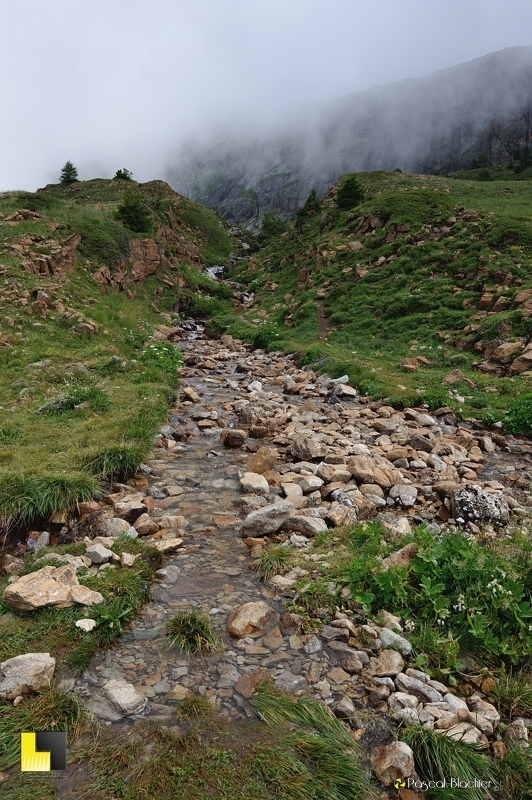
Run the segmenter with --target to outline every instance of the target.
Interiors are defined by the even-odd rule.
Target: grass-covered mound
[[[177,391],[179,356],[157,327],[170,325],[178,307],[209,312],[231,294],[226,287],[217,285],[201,272],[201,265],[225,261],[235,245],[214,213],[178,196],[163,182],[144,183],[99,180],[47,187],[35,193],[11,192],[0,195],[0,536],[17,523],[28,525],[46,521],[54,512],[68,511],[97,492],[99,478],[129,475],[149,453],[153,437]],[[140,233],[121,211],[125,190],[132,192],[150,225]]]

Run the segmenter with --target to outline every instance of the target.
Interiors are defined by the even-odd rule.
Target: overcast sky
[[[59,169],[68,158],[78,166],[80,177],[110,177],[119,166],[129,168],[140,181],[161,176],[179,142],[190,136],[204,137],[219,125],[238,127],[248,123],[267,124],[308,103],[435,71],[511,46],[532,44],[532,0],[275,0],[0,0],[0,97],[3,121],[0,154],[0,189],[33,189],[57,179]]]

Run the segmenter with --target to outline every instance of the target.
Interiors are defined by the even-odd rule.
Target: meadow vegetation
[[[217,327],[267,350],[283,350],[297,354],[300,363],[337,376],[346,373],[359,390],[399,408],[426,403],[432,410],[448,404],[459,417],[504,422],[508,431],[528,434],[530,377],[520,375],[499,377],[478,370],[487,347],[508,339],[528,342],[532,334],[532,320],[514,300],[519,291],[532,287],[532,200],[528,170],[520,173],[496,167],[491,181],[478,181],[472,173],[447,177],[378,172],[345,177],[323,199],[319,209],[302,207],[292,222],[268,215],[259,236],[262,251],[234,267],[228,274],[256,294],[253,306],[236,317],[227,310],[214,314]],[[476,315],[482,294],[491,293],[502,300],[498,312]],[[413,372],[404,371],[399,363],[404,359],[420,359]],[[459,373],[452,385],[442,383],[452,370]]]
[[[233,243],[219,219],[210,211],[178,197],[162,182],[140,185],[122,180],[98,180],[52,185],[35,193],[11,192],[0,195],[0,441],[0,521],[3,535],[18,524],[30,525],[45,521],[55,512],[71,511],[78,502],[96,496],[100,480],[130,475],[149,453],[155,434],[177,392],[179,355],[171,343],[157,341],[155,325],[170,324],[176,299],[187,294],[206,305],[231,293],[207,278],[185,253],[180,257],[172,246],[167,244],[166,265],[142,281],[119,284],[129,269],[131,241],[157,235],[162,226],[175,230],[206,263],[227,258]],[[80,236],[72,268],[36,275],[30,262],[50,256],[72,233]],[[102,266],[118,277],[115,288],[97,282],[92,275]]]

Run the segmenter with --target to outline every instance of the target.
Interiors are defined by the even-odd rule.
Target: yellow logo
[[[394,783],[394,787],[397,789],[405,788],[406,784],[404,780],[399,778],[397,779],[396,779]]]
[[[54,732],[21,732],[21,772],[39,772],[55,770],[66,770],[66,761],[67,739],[66,732],[52,731]]]

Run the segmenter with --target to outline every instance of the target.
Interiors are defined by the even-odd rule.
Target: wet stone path
[[[472,517],[464,521],[470,535],[478,531],[473,512],[499,523],[530,516],[532,447],[527,443],[461,424],[448,408],[431,415],[424,408],[399,411],[359,396],[351,387],[297,368],[289,356],[252,350],[230,337],[187,339],[183,330],[180,399],[157,438],[152,459],[121,494],[114,495],[115,513],[128,490],[146,512],[141,515],[153,528],[143,541],[164,545],[183,539],[157,574],[150,601],[114,646],[98,654],[80,679],[63,679],[61,688],[79,692],[85,706],[107,725],[131,727],[145,718],[180,733],[175,707],[190,694],[202,695],[230,719],[251,718],[249,699],[256,685],[267,676],[287,692],[307,692],[332,707],[337,716],[348,718],[364,751],[393,741],[390,725],[413,718],[427,727],[465,728],[471,741],[488,743],[490,725],[478,716],[478,701],[486,713],[498,715],[478,691],[466,702],[427,674],[406,665],[411,649],[400,620],[388,613],[385,627],[364,623],[351,602],[316,633],[303,634],[299,617],[284,613],[301,575],[319,574],[321,554],[305,553],[306,546],[315,533],[363,519],[379,519],[386,533],[399,541],[416,524],[427,522],[436,534],[457,524],[450,495],[466,492]],[[225,645],[217,654],[188,657],[168,645],[164,625],[177,613],[192,610],[203,612]],[[285,516],[270,529],[301,550],[304,567],[263,584],[252,568],[267,538],[267,527],[281,506]],[[227,626],[236,610],[249,603],[265,603],[270,614],[250,636],[231,637]],[[108,684],[115,682],[113,689],[126,693],[125,706],[114,700]],[[401,707],[408,688],[410,707]]]
[[[159,513],[185,516],[184,544],[175,555],[169,557],[152,591],[152,599],[115,646],[98,655],[87,672],[73,685],[96,716],[110,723],[126,723],[130,720],[148,718],[163,725],[174,726],[176,703],[190,693],[202,695],[233,717],[252,715],[245,697],[251,693],[244,682],[235,687],[242,676],[265,669],[280,687],[296,691],[314,684],[317,697],[332,703],[335,676],[339,683],[356,678],[334,667],[324,651],[319,637],[281,631],[279,623],[267,626],[264,637],[233,640],[227,632],[227,619],[236,608],[248,602],[265,601],[282,615],[282,598],[260,581],[250,567],[249,551],[239,533],[242,518],[239,473],[244,472],[248,453],[223,447],[219,440],[220,427],[213,427],[170,450],[158,448],[149,464],[151,495],[164,497]],[[168,647],[163,626],[174,614],[192,609],[200,610],[209,617],[212,627],[225,643],[225,649],[220,654],[189,658]],[[101,691],[108,680],[126,680],[150,701],[142,715],[124,718],[109,703]],[[208,398],[209,408],[219,407],[235,398],[235,388],[227,388],[227,381],[214,382],[190,376],[185,383]]]

